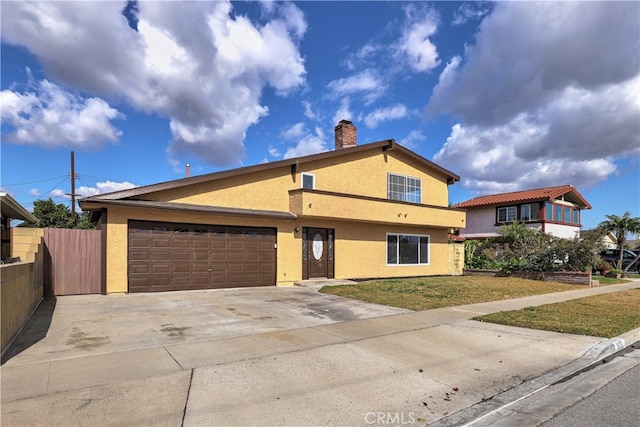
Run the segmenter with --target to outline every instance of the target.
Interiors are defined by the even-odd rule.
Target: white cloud
[[[636,54],[640,49],[640,4],[631,2],[608,3],[604,2],[500,2],[495,4],[493,13],[485,18],[476,37],[477,43],[467,48],[464,58],[454,57],[445,68],[426,108],[427,115],[448,114],[458,119],[446,143],[435,157],[436,161],[460,174],[463,186],[478,192],[515,190],[549,185],[572,184],[587,188],[603,181],[617,170],[616,160],[624,156],[640,154],[640,56]]]
[[[399,143],[405,147],[411,149],[416,149],[419,142],[426,140],[426,137],[421,130],[411,130],[406,137],[399,139]]]
[[[440,64],[437,49],[430,39],[436,33],[439,22],[439,16],[433,11],[421,12],[413,5],[405,7],[405,12],[407,17],[407,21],[403,30],[403,34],[400,40],[398,49],[406,58],[410,66],[417,72],[426,72],[432,70]]]
[[[492,3],[484,1],[465,1],[454,13],[454,18],[452,22],[453,26],[463,25],[470,21],[474,21],[480,19],[490,12]]]
[[[126,181],[122,182],[116,182],[108,180],[103,182],[97,182],[95,187],[82,186],[76,189],[76,193],[81,197],[86,197],[118,191],[129,189],[136,187],[136,185]]]
[[[327,86],[331,92],[331,96],[336,98],[341,96],[358,94],[362,95],[367,103],[372,102],[384,93],[386,86],[380,77],[379,78],[373,70],[365,70],[352,76],[331,81]]]
[[[268,149],[269,155],[273,157],[280,157],[281,155],[280,151],[277,148],[270,145]]]
[[[121,99],[135,108],[169,118],[173,138],[167,153],[172,158],[194,154],[211,165],[237,165],[244,155],[243,141],[248,128],[269,112],[260,102],[264,87],[271,87],[280,95],[286,95],[304,84],[306,72],[298,44],[307,27],[303,13],[292,3],[272,3],[269,8],[269,17],[256,24],[243,16],[231,16],[232,3],[221,1],[209,2],[139,2],[137,31],[131,29],[122,15],[123,2],[9,2],[3,5],[1,26],[3,42],[25,47],[39,59],[48,75],[54,80],[87,93]]]
[[[10,90],[0,91],[0,108],[2,122],[11,126],[12,132],[3,135],[3,140],[18,144],[35,144],[51,147],[94,148],[100,147],[109,142],[117,142],[122,133],[110,123],[116,119],[124,119],[123,115],[99,98],[83,98],[66,91],[59,86],[46,80],[32,84],[32,92],[21,93]]]
[[[338,124],[341,120],[347,120],[352,121],[354,115],[350,108],[350,100],[348,97],[344,97],[341,101],[340,106],[336,112],[333,118],[333,122],[334,126]]]
[[[364,120],[366,125],[370,128],[376,128],[380,123],[391,120],[394,120],[406,117],[408,113],[406,106],[402,104],[396,104],[396,105],[384,108],[380,108],[376,109],[367,115]]]
[[[63,197],[70,198],[70,196],[67,196],[65,191],[61,189],[54,189],[49,193],[49,197],[54,198],[58,198]]]
[[[308,119],[313,120],[317,118],[317,115],[313,110],[310,102],[306,101],[303,101],[302,104],[304,108],[304,114]]]
[[[315,133],[308,133],[300,139],[294,147],[290,147],[285,153],[283,157],[286,159],[296,157],[327,151],[327,142],[324,133],[320,127],[315,127]]]
[[[300,122],[281,132],[280,136],[285,139],[290,140],[299,138],[307,132],[304,123]]]
[[[41,193],[39,189],[35,188],[34,188],[30,190],[29,194],[33,197],[37,197],[41,196]]]

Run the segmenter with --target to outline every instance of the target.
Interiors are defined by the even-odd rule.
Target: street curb
[[[609,358],[619,353],[624,353],[631,347],[640,347],[640,327],[614,338],[605,340],[595,345],[586,351],[584,355],[566,365],[556,369],[541,376],[527,381],[519,385],[434,422],[426,425],[430,427],[441,427],[470,426],[475,422],[519,401],[524,399],[552,385],[566,381],[605,362]]]

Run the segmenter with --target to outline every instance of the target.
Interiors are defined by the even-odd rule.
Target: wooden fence
[[[44,278],[43,282],[46,295],[64,295],[93,294],[101,292],[101,232],[97,230],[88,230],[66,229],[44,228]]]

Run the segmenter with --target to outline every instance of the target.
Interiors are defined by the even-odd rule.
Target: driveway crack
[[[179,363],[177,359],[171,354],[165,346],[163,346],[163,348],[170,356],[174,361],[180,368],[182,370],[184,370],[183,366]]]
[[[184,406],[183,411],[182,419],[181,423],[181,427],[184,427],[188,403],[190,395],[190,392],[192,385],[193,376],[195,368],[192,368],[191,371],[188,389],[187,392]]]

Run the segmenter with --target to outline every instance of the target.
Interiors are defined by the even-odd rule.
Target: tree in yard
[[[631,217],[631,213],[627,211],[622,216],[612,215],[606,215],[607,220],[600,223],[598,227],[607,232],[611,232],[616,235],[620,256],[617,267],[618,269],[622,269],[625,242],[626,242],[626,233],[640,233],[640,217]],[[629,267],[637,262],[637,257],[634,263],[630,264],[625,270],[625,274]]]
[[[88,221],[88,212],[84,212],[79,215],[75,224],[72,222],[70,209],[65,204],[57,204],[50,198],[46,200],[40,199],[35,201],[33,213],[39,220],[34,223],[24,221],[20,226],[24,227],[55,228],[96,228]]]

